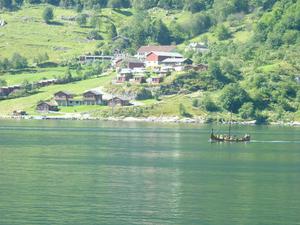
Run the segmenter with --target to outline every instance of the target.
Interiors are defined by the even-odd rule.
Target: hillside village
[[[236,120],[258,121],[260,123],[271,121],[298,121],[300,117],[299,110],[300,95],[299,84],[299,33],[297,15],[299,4],[292,0],[258,3],[249,0],[242,8],[235,0],[231,3],[207,1],[205,7],[198,0],[195,6],[183,1],[181,6],[175,6],[173,2],[155,3],[151,7],[135,1],[128,5],[104,4],[101,9],[92,7],[92,3],[82,5],[79,11],[74,7],[81,6],[74,3],[68,7],[62,5],[40,4],[29,4],[13,5],[15,11],[9,11],[5,7],[0,10],[0,116],[26,114],[30,116],[41,115],[87,114],[97,118],[110,116],[123,117],[176,116],[180,118],[203,118],[208,121],[225,120],[231,111]],[[47,9],[53,12],[52,18],[44,19],[42,12]],[[223,8],[224,4],[234,8]]]
[[[107,61],[111,65],[110,69],[114,70],[117,74],[111,82],[114,85],[121,85],[127,83],[138,85],[144,84],[155,85],[159,85],[168,76],[175,72],[179,72],[193,70],[198,72],[207,71],[208,67],[207,65],[201,64],[195,65],[191,59],[184,58],[183,55],[176,51],[176,45],[158,45],[156,46],[143,46],[138,49],[135,56],[131,56],[126,54],[118,54],[114,56],[88,55],[83,55],[78,58],[79,62],[83,64],[92,63],[96,61]],[[93,88],[93,90],[88,90],[81,95],[83,96],[74,96],[74,94],[64,90],[55,93],[51,101],[45,101],[41,100],[37,105],[35,109],[39,112],[44,112],[59,111],[60,106],[68,107],[84,105],[104,105],[112,107],[115,106],[131,106],[130,99],[123,96],[118,96],[114,93],[102,93],[104,92]],[[192,43],[188,48],[193,47],[193,50],[198,51],[208,51],[208,49],[203,43],[199,44]],[[36,84],[40,87],[57,83],[57,80],[49,80],[40,81]],[[8,89],[12,91],[19,90],[7,87],[3,87],[0,91],[3,95],[7,94],[6,90]],[[200,49],[196,49],[198,45]]]

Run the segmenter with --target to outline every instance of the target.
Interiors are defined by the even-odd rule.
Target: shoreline
[[[167,123],[188,124],[214,124],[214,122],[208,122],[203,118],[199,117],[193,118],[181,118],[177,116],[161,117],[139,117],[141,118],[135,117],[109,117],[105,118],[99,117],[92,117],[88,115],[73,114],[68,116],[27,116],[29,115],[23,116],[6,116],[0,115],[0,120],[57,120],[77,120],[96,121],[94,120],[101,121],[124,122],[136,122],[159,123]],[[287,126],[300,126],[300,121],[289,122],[277,121],[276,122],[272,122],[262,125]],[[251,126],[258,125],[254,119],[250,121],[233,121],[232,124],[241,125],[253,125]],[[220,124],[228,124],[228,122],[223,122]]]

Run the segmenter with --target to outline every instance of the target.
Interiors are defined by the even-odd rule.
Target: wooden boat
[[[218,135],[214,134],[213,129],[210,137],[210,141],[215,142],[249,142],[251,139],[250,135],[247,134],[242,137],[240,137],[229,135]]]
[[[213,142],[249,142],[251,140],[251,136],[247,134],[246,133],[243,137],[239,137],[231,135],[231,123],[232,119],[231,119],[229,125],[229,131],[227,135],[218,135],[214,134],[213,128],[210,137],[210,141]],[[232,118],[232,112],[231,114],[231,118]]]

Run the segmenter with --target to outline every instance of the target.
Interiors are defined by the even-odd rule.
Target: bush
[[[13,55],[10,63],[11,63],[11,67],[14,69],[22,69],[27,67],[28,65],[27,59],[26,58],[21,56],[21,55],[17,53],[13,53],[15,54]]]
[[[255,113],[254,107],[253,103],[249,102],[244,104],[243,104],[241,108],[239,109],[239,113],[242,118],[245,119],[249,119],[254,117]]]
[[[198,99],[194,99],[192,102],[192,106],[195,107],[199,107],[200,103]]]
[[[153,98],[151,91],[144,88],[140,89],[142,90],[139,90],[138,94],[137,92],[136,100],[144,100]]]
[[[54,17],[53,8],[49,7],[46,7],[43,12],[43,20],[47,23],[49,23],[53,18]]]
[[[229,28],[227,28],[223,25],[221,25],[217,27],[216,32],[217,38],[220,40],[226,40],[231,37],[231,35],[228,29]]]
[[[103,40],[102,36],[100,35],[98,31],[94,30],[93,30],[91,31],[90,31],[87,37],[89,40]]]
[[[86,26],[87,22],[87,17],[89,16],[85,14],[81,14],[76,17],[76,21],[80,27],[82,27]]]
[[[257,124],[264,124],[268,123],[268,116],[262,114],[261,112],[257,111],[255,114],[256,125]]]
[[[216,112],[220,110],[220,108],[215,104],[216,103],[212,101],[210,97],[206,96],[207,97],[204,97],[202,101],[202,105],[205,110],[209,112]]]
[[[243,104],[249,100],[249,96],[248,93],[237,84],[228,84],[223,90],[223,92],[221,96],[220,97],[220,102],[222,102],[224,109],[225,109],[231,112],[237,113],[240,108]]]
[[[6,86],[7,84],[6,80],[0,79],[0,87]]]

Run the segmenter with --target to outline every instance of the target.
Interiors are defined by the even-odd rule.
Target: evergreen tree
[[[43,20],[47,23],[48,23],[52,20],[53,20],[54,15],[53,10],[53,8],[51,7],[46,7],[43,12]]]

